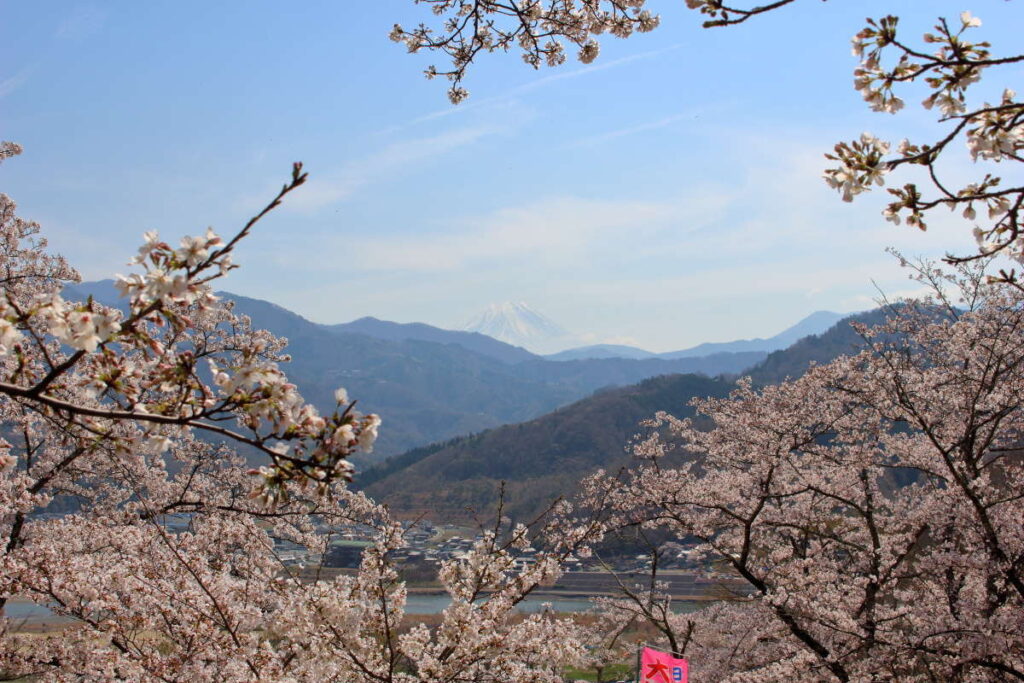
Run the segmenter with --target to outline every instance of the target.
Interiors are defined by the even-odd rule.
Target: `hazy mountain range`
[[[579,338],[539,312],[531,308],[524,302],[507,302],[500,304],[491,304],[464,327],[464,331],[479,333],[515,346],[546,353],[545,358],[558,361],[619,358],[639,360],[656,358],[669,359],[702,357],[720,353],[770,352],[785,348],[802,337],[823,332],[840,320],[845,315],[827,311],[818,311],[808,316],[793,326],[771,337],[725,342],[712,342],[676,351],[657,353],[633,346],[614,344],[579,345]],[[548,352],[552,349],[563,349],[556,352]]]
[[[826,311],[818,311],[806,317],[791,327],[772,337],[726,342],[705,343],[686,349],[663,353],[653,353],[633,346],[600,344],[569,349],[545,356],[552,360],[567,360],[591,358],[609,358],[614,357],[639,359],[648,358],[678,359],[705,356],[716,353],[755,352],[770,352],[786,348],[798,340],[809,335],[820,334],[846,316],[842,314]]]
[[[330,329],[337,332],[363,334],[375,338],[396,341],[402,341],[412,339],[443,344],[455,344],[471,351],[510,363],[536,359],[536,355],[519,346],[515,346],[483,333],[478,332],[445,330],[422,323],[398,323],[382,320],[372,317],[364,317],[351,322],[326,326]]]
[[[501,482],[505,483],[505,512],[520,521],[538,513],[560,495],[570,495],[582,478],[600,467],[612,472],[630,461],[627,445],[632,437],[644,430],[638,424],[661,409],[681,417],[694,414],[688,402],[695,397],[726,396],[733,386],[732,379],[689,374],[654,377],[635,385],[607,390],[524,423],[508,425],[409,451],[359,475],[358,485],[401,515],[426,515],[451,519],[467,516],[467,507],[482,512],[490,510],[496,502]],[[774,351],[748,372],[758,385],[767,385],[804,373],[811,362],[822,363],[857,350],[863,342],[849,324],[852,319],[871,324],[882,322],[883,312],[875,311],[845,318],[820,335],[805,337],[783,350]]]
[[[361,410],[380,413],[385,421],[374,459],[389,457],[416,447],[507,424],[530,420],[607,387],[631,385],[653,376],[682,373],[698,373],[710,376],[740,373],[766,357],[763,351],[719,352],[704,356],[677,358],[611,358],[562,361],[549,360],[478,333],[444,330],[421,323],[402,324],[367,318],[336,325],[319,325],[273,303],[223,292],[224,297],[233,301],[238,312],[250,316],[254,326],[288,338],[292,361],[285,369],[305,397],[323,410],[333,409],[333,391],[343,385],[358,402]],[[69,286],[66,297],[83,299],[91,293],[99,302],[113,306],[122,305],[110,280]]]
[[[222,292],[255,326],[288,338],[293,361],[285,368],[304,396],[325,411],[333,408],[333,389],[344,385],[363,410],[381,413],[384,421],[376,459],[362,461],[356,484],[403,515],[429,514],[450,519],[465,514],[466,506],[485,511],[495,503],[501,481],[506,482],[506,511],[519,519],[537,512],[557,496],[570,493],[582,477],[598,468],[615,469],[630,462],[626,445],[640,430],[639,423],[661,409],[686,416],[691,398],[727,395],[736,374],[744,371],[763,385],[803,373],[810,362],[824,362],[855,349],[860,339],[844,320],[818,336],[804,336],[829,326],[839,315],[820,311],[774,337],[721,344],[708,344],[668,354],[560,360],[542,357],[476,332],[444,330],[421,323],[402,324],[368,318],[337,325],[319,325],[270,302]],[[83,299],[90,294],[106,305],[121,305],[111,280],[70,286],[64,296]],[[610,347],[610,352],[643,355],[644,351]],[[879,320],[880,312],[858,315],[866,323]],[[796,339],[787,349],[767,352]]]

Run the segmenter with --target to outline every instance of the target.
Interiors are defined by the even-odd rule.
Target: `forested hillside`
[[[502,480],[506,487],[506,512],[520,520],[537,512],[548,502],[574,489],[583,475],[598,468],[615,468],[627,464],[630,458],[626,448],[629,437],[641,431],[639,423],[661,409],[687,414],[686,399],[693,396],[725,396],[731,387],[731,381],[689,374],[655,377],[632,386],[604,391],[526,423],[503,426],[486,432],[411,451],[361,475],[359,484],[374,498],[391,506],[396,512],[455,518],[465,516],[467,508],[489,510],[496,502]]]

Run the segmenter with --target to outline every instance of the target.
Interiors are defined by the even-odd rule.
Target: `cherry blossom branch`
[[[688,8],[696,10],[713,18],[703,23],[704,28],[720,27],[740,24],[760,14],[779,9],[796,1],[794,0],[780,0],[764,5],[746,9],[727,6],[720,0],[685,0]]]

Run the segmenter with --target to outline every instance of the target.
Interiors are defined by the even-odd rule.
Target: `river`
[[[591,608],[591,603],[587,598],[573,597],[530,596],[517,606],[518,612],[531,613],[542,611],[548,603],[555,612],[571,613],[581,612]],[[8,618],[17,621],[23,621],[27,624],[68,621],[66,618],[57,617],[45,606],[16,598],[6,604],[4,611]],[[408,595],[406,612],[411,615],[420,614],[438,614],[449,604],[449,596],[442,594],[420,594]],[[675,604],[677,612],[693,612],[708,602],[679,600]]]

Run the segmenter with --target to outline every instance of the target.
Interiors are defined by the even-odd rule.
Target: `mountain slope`
[[[382,320],[372,317],[364,317],[351,322],[324,326],[329,330],[337,332],[362,334],[371,337],[393,341],[417,340],[445,344],[456,344],[468,350],[509,363],[513,363],[538,358],[533,354],[520,347],[508,344],[481,333],[473,332],[446,330],[422,323],[398,323]]]
[[[763,351],[742,353],[721,353],[695,358],[665,359],[659,358],[637,359],[612,358],[563,361],[532,360],[518,364],[516,369],[519,376],[537,381],[547,381],[574,388],[582,396],[601,388],[634,384],[648,378],[662,375],[696,373],[710,376],[740,374],[767,357]]]
[[[722,352],[748,352],[753,351],[770,352],[786,348],[798,340],[809,335],[824,333],[847,315],[824,311],[818,311],[803,319],[791,327],[772,337],[764,339],[760,338],[727,342],[705,343],[683,350],[658,354],[662,358],[676,358],[697,357]]]
[[[626,358],[633,359],[656,358],[657,354],[633,346],[606,344],[599,344],[569,349],[545,356],[546,359],[560,361],[609,358]]]
[[[778,383],[787,379],[801,376],[811,363],[824,364],[840,356],[855,353],[863,348],[864,341],[849,323],[856,322],[870,327],[883,323],[890,312],[883,308],[847,316],[821,334],[808,336],[798,340],[787,348],[770,353],[766,358],[747,372],[756,385],[764,386]]]
[[[506,481],[506,512],[515,519],[525,519],[543,508],[548,502],[573,489],[584,475],[600,467],[613,469],[628,463],[627,440],[639,431],[638,423],[661,409],[686,414],[689,409],[679,401],[694,396],[725,396],[731,387],[731,382],[695,375],[675,375],[650,379],[633,386],[605,391],[524,424],[511,425],[410,452],[361,475],[358,483],[373,497],[402,515],[430,514],[435,517],[452,519],[466,516],[466,506],[485,511],[496,503],[501,481]]]

